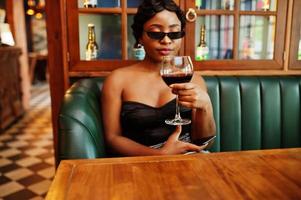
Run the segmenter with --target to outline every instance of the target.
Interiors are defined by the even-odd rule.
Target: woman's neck
[[[146,57],[141,63],[142,67],[146,70],[150,72],[154,72],[159,73],[161,66],[161,62],[155,62],[152,60]]]

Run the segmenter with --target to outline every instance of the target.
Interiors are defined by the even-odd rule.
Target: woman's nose
[[[165,35],[163,39],[159,41],[162,43],[170,43],[173,41],[167,36],[169,35]]]

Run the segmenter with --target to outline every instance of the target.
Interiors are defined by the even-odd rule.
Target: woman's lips
[[[164,49],[160,49],[156,50],[158,51],[160,55],[164,56],[169,55],[172,50],[167,48],[162,48]]]

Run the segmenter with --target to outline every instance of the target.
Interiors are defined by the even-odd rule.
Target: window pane
[[[97,7],[120,7],[120,0],[98,0],[97,3]]]
[[[121,19],[120,15],[93,15],[79,14],[79,27],[80,49],[80,59],[85,61],[85,51],[86,45],[88,41],[88,24],[92,22],[95,26],[96,41],[98,45],[99,49],[99,59],[121,59]]]
[[[127,0],[127,7],[132,8],[136,8],[144,1],[142,0]]]
[[[255,11],[255,10],[259,11],[263,10],[264,11],[270,10],[271,11],[276,11],[277,1],[278,0],[241,0],[240,3],[240,9],[243,10],[250,10]]]
[[[222,9],[233,10],[234,8],[234,0],[209,0],[211,1],[205,0],[196,0],[195,2],[196,8],[201,9],[213,9],[211,10]]]
[[[275,20],[276,20],[274,16],[241,16],[240,20],[239,45],[239,59],[273,59],[274,50],[275,30]]]
[[[198,17],[196,23],[195,42],[196,40],[195,48],[195,52],[200,43],[200,33],[201,25],[205,25],[206,29],[206,43],[209,49],[209,53],[208,58],[209,60],[220,59],[229,59],[233,58],[233,34],[234,20],[233,16],[228,16],[223,15],[219,16],[212,16]]]
[[[135,42],[135,38],[134,38],[131,26],[133,24],[133,20],[134,16],[132,15],[128,15],[128,25],[127,29],[128,39],[127,46],[128,44],[127,48],[128,52],[128,59],[134,59],[133,49]]]

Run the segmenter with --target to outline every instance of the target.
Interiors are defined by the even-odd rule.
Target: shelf
[[[120,14],[122,13],[122,9],[120,8],[79,8],[78,11],[79,13],[90,14]]]
[[[121,14],[122,12],[122,8],[79,8],[78,11],[79,13],[84,14]],[[126,11],[127,14],[136,14],[137,10],[137,8],[127,8]]]
[[[244,11],[226,10],[196,10],[196,13],[199,15],[233,15],[237,13],[241,15],[257,15],[264,16],[277,15],[277,12],[275,11]]]
[[[239,2],[242,2],[237,0],[234,9],[231,10],[219,9],[215,6],[213,10],[207,9],[195,9],[198,17],[196,21],[191,23],[187,23],[186,30],[186,35],[181,50],[181,54],[190,55],[194,61],[196,49],[196,44],[198,44],[200,24],[206,24],[207,44],[211,52],[209,60],[203,61],[195,61],[195,69],[198,70],[256,70],[285,70],[284,66],[285,62],[283,58],[285,35],[287,8],[289,0],[276,0],[277,10],[252,10],[240,9]],[[121,7],[116,7],[78,8],[78,4],[74,1],[67,1],[67,11],[69,10],[68,20],[69,26],[68,34],[69,42],[69,53],[70,57],[69,70],[73,75],[82,72],[85,74],[90,70],[92,72],[102,73],[131,64],[135,60],[129,60],[131,51],[131,46],[133,46],[134,40],[131,34],[130,25],[132,22],[132,16],[137,12],[137,8],[127,8],[127,1],[121,1]],[[104,57],[95,61],[84,61],[83,52],[86,38],[85,27],[85,23],[90,21],[81,19],[86,14],[96,26],[101,28],[97,32],[98,43],[103,52],[107,52],[108,45],[105,41],[110,41],[110,47],[114,45],[114,53],[117,45],[119,50],[118,56]],[[242,57],[244,53],[243,45],[245,45],[248,34],[252,35],[252,47],[254,56],[247,58]],[[195,1],[184,1],[177,1],[181,7],[185,9],[195,7]],[[99,18],[104,18],[109,16],[118,17],[113,23],[108,20],[99,20],[93,15],[99,15]],[[229,49],[232,54],[226,59],[225,55]],[[118,37],[113,37],[113,30],[118,31]],[[106,23],[116,25],[105,29]],[[111,39],[104,39],[107,35],[112,36]],[[121,41],[117,44],[112,44],[112,41]],[[116,60],[105,60],[108,58]],[[247,21],[251,28],[248,27]]]

